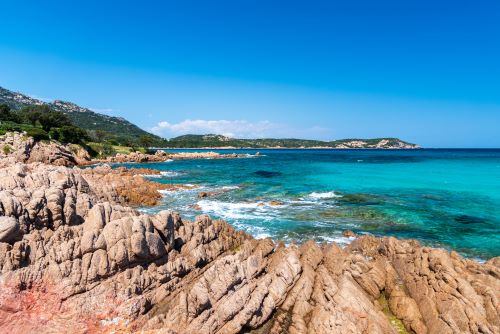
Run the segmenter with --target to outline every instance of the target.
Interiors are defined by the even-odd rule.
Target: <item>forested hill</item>
[[[164,147],[171,148],[340,148],[362,148],[385,149],[415,149],[420,147],[418,145],[406,142],[396,138],[355,139],[346,139],[331,141],[308,140],[300,139],[240,139],[231,138],[221,135],[210,134],[206,135],[185,135],[173,138],[167,141]]]
[[[160,146],[164,145],[164,139],[147,132],[123,118],[106,115],[98,113],[70,102],[56,100],[49,103],[36,99],[30,97],[21,93],[13,92],[4,88],[0,87],[0,104],[6,104],[13,110],[19,110],[27,106],[48,106],[51,110],[65,113],[75,125],[88,131],[91,136],[101,137],[104,139],[113,140],[121,144],[130,146],[139,143],[141,137],[147,136],[150,140],[151,145]]]
[[[331,141],[327,141],[296,139],[274,139],[270,138],[254,139],[241,139],[231,138],[221,135],[210,134],[204,135],[184,135],[167,140],[147,132],[123,118],[106,115],[98,113],[70,102],[56,100],[52,102],[46,102],[0,87],[0,105],[5,104],[13,110],[21,110],[26,107],[33,106],[43,107],[38,109],[42,110],[46,109],[66,114],[74,125],[86,130],[92,139],[97,142],[110,142],[116,145],[134,146],[138,145],[171,148],[347,148],[402,149],[410,149],[419,148],[419,146],[396,138],[357,139],[346,139]]]

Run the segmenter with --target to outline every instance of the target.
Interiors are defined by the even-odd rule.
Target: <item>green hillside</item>
[[[355,139],[346,139],[331,141],[308,140],[291,138],[287,139],[273,139],[269,138],[255,139],[239,139],[231,138],[220,135],[209,134],[207,135],[185,135],[176,137],[171,139],[166,142],[164,147],[173,148],[199,148],[204,147],[209,148],[224,147],[247,148],[377,148],[381,149],[400,148],[411,149],[420,147],[414,144],[409,143],[396,138]]]
[[[157,136],[147,132],[123,118],[105,115],[93,111],[87,108],[84,108],[72,103],[58,100],[48,103],[35,99],[20,93],[10,91],[4,88],[0,87],[0,104],[5,104],[14,110],[19,110],[23,107],[37,105],[45,105],[49,106],[51,110],[63,112],[68,115],[72,122],[77,126],[87,130],[92,137],[98,137],[98,141],[105,140],[115,141],[116,143],[129,146],[141,144],[141,138],[148,137],[149,142],[148,144],[156,146],[161,146],[165,144],[165,140]]]
[[[35,99],[23,94],[10,91],[0,87],[0,104],[6,104],[13,110],[21,110],[28,106],[41,106],[48,110],[59,111],[68,116],[72,124],[86,130],[92,140],[99,143],[106,142],[113,145],[149,147],[150,146],[170,148],[215,148],[219,147],[250,148],[363,148],[386,149],[398,148],[407,149],[419,148],[419,146],[401,140],[397,138],[353,139],[346,139],[331,141],[308,140],[291,138],[279,139],[266,138],[254,139],[237,139],[214,134],[200,135],[185,135],[166,140],[143,130],[123,118],[100,114],[89,109],[81,107],[73,103],[58,100],[48,103]]]

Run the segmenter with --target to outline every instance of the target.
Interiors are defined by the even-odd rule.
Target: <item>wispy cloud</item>
[[[281,124],[273,123],[269,121],[250,122],[245,120],[195,120],[187,119],[178,123],[170,123],[166,121],[159,122],[156,126],[151,129],[153,133],[166,136],[172,135],[193,134],[221,134],[229,137],[242,138],[261,137],[271,135],[274,131],[282,129],[287,126]]]
[[[186,134],[218,134],[236,138],[277,138],[290,137],[314,139],[327,136],[331,133],[330,129],[318,126],[299,128],[294,128],[282,123],[276,123],[266,120],[262,121],[252,122],[245,120],[195,120],[187,119],[177,123],[171,123],[167,121],[159,122],[155,127],[151,128],[151,132],[164,137],[171,137]]]

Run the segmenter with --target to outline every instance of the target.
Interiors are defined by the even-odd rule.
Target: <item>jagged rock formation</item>
[[[48,141],[36,141],[31,137],[29,137],[21,133],[13,132],[0,136],[0,167],[4,167],[9,166],[17,162],[23,162],[27,163],[36,162],[41,162],[54,165],[67,166],[73,166],[77,164],[77,160],[73,153],[65,147],[54,142]]]
[[[139,152],[134,152],[127,154],[120,153],[105,159],[96,159],[86,163],[82,162],[82,164],[109,163],[121,163],[132,162],[136,163],[153,162],[163,162],[172,159],[172,160],[193,159],[213,159],[236,158],[245,158],[250,157],[253,155],[245,154],[239,154],[233,153],[227,154],[223,154],[215,152],[186,152],[168,153],[164,151],[158,150],[153,154],[147,154]],[[255,156],[261,155],[258,152]]]
[[[130,169],[122,168],[117,168],[113,169],[108,165],[104,165],[93,168],[85,169],[81,173],[98,196],[99,200],[131,205],[156,205],[162,197],[160,190],[171,190],[190,189],[194,187],[181,184],[166,184],[150,181],[144,178],[143,175],[158,175],[160,171],[142,168],[134,168]]]
[[[106,167],[92,171],[35,163],[19,163],[0,169],[0,332],[21,333],[84,333],[123,332],[166,333],[433,333],[500,333],[500,257],[481,264],[442,250],[419,246],[418,242],[362,236],[343,249],[333,243],[320,245],[313,242],[286,246],[268,239],[256,240],[224,223],[201,215],[193,222],[183,220],[177,213],[164,211],[150,217],[124,205],[123,197],[107,194],[116,191],[112,181],[101,181],[105,173],[126,179],[141,171],[119,171],[114,174]]]

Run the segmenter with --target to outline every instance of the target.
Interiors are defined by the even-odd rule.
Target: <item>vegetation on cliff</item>
[[[0,132],[11,131],[24,131],[38,139],[53,139],[65,143],[87,143],[93,154],[101,157],[136,151],[138,147],[193,148],[216,148],[220,147],[249,148],[339,148],[408,149],[419,148],[418,146],[395,138],[356,139],[346,139],[330,141],[310,140],[290,138],[278,139],[270,138],[248,139],[237,139],[215,134],[199,135],[183,135],[168,140],[149,133],[120,117],[116,117],[100,114],[72,103],[58,100],[48,103],[35,99],[20,93],[16,93],[0,87],[1,123]]]
[[[310,140],[289,138],[290,139],[274,139],[270,138],[254,139],[241,139],[231,138],[220,135],[209,134],[207,135],[185,135],[176,137],[169,140],[164,147],[179,148],[220,147],[255,148],[379,148],[383,149],[388,148],[418,148],[418,146],[401,140],[396,138],[354,139],[346,139],[331,141]]]
[[[10,91],[4,88],[0,87],[0,104],[4,104],[14,111],[28,110],[37,113],[43,113],[47,111],[59,112],[67,116],[73,125],[86,130],[93,142],[107,142],[112,145],[118,146],[118,145],[131,147],[136,146],[162,146],[165,140],[147,132],[123,118],[106,115],[95,112],[87,108],[81,107],[73,103],[58,100],[48,103],[30,97],[20,93]]]
[[[27,136],[32,137],[35,141],[48,140],[52,140],[64,144],[77,144],[85,148],[91,156],[100,158],[114,155],[118,153],[127,154],[137,151],[146,152],[144,148],[152,144],[155,141],[148,135],[143,135],[137,140],[137,144],[133,141],[126,141],[130,146],[121,145],[114,139],[110,139],[106,134],[101,131],[92,132],[76,125],[70,117],[66,113],[59,111],[53,109],[47,105],[31,105],[23,107],[18,110],[12,110],[8,104],[0,104],[0,135],[10,132],[25,132]]]

